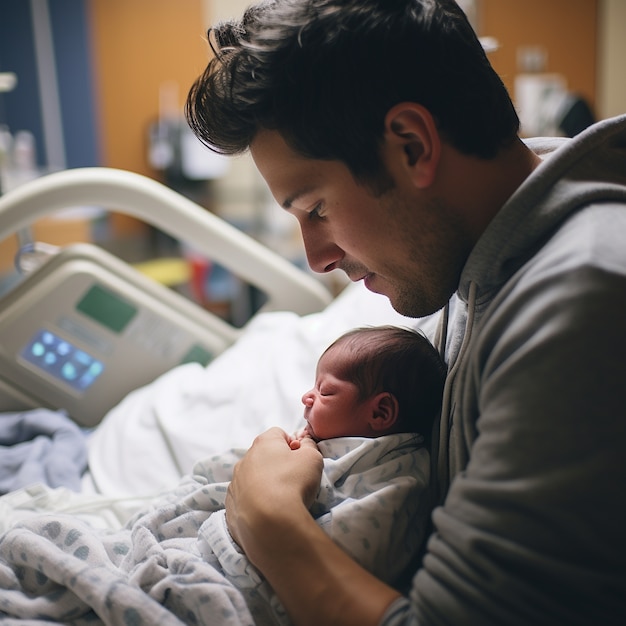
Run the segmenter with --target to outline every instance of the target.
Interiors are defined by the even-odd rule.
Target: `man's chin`
[[[397,284],[392,284],[376,274],[368,274],[363,280],[365,287],[373,293],[387,297],[392,308],[399,314],[405,317],[412,318],[421,318],[432,314],[442,309],[448,301],[447,299],[440,303],[434,302],[427,298],[419,297],[415,291],[406,289]]]

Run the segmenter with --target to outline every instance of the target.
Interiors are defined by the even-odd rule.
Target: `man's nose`
[[[314,233],[310,232],[305,226],[301,226],[303,240],[307,258],[307,262],[312,270],[318,273],[327,273],[338,267],[338,264],[344,256],[343,250],[329,239],[318,232]]]

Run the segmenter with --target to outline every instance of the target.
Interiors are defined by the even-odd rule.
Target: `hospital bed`
[[[81,244],[59,251],[0,301],[0,410],[41,405],[66,409],[78,423],[93,427],[113,405],[129,392],[182,362],[197,361],[205,365],[236,340],[241,331],[203,308],[149,280],[100,248]],[[0,198],[0,240],[56,210],[93,204],[137,217],[211,257],[266,294],[267,300],[261,311],[288,309],[303,314],[320,309],[331,299],[321,284],[219,218],[157,182],[131,172],[102,168],[67,170],[40,178]]]
[[[0,412],[38,408],[61,409],[88,431],[89,470],[85,475],[83,491],[117,498],[151,494],[172,486],[193,467],[194,461],[211,453],[249,444],[255,435],[274,425],[293,431],[302,424],[301,394],[311,385],[318,356],[329,343],[347,329],[362,325],[392,323],[415,327],[419,324],[395,313],[386,299],[370,293],[360,284],[349,285],[334,301],[320,282],[216,216],[158,182],[130,172],[106,168],[83,168],[53,173],[21,186],[0,198],[0,240],[53,212],[77,206],[96,206],[134,216],[191,245],[264,292],[268,300],[244,327],[238,328],[143,275],[118,258],[93,245],[80,243],[61,249],[0,298]],[[428,332],[435,322],[429,318],[418,323]],[[48,356],[61,348],[63,359]]]
[[[7,237],[41,217],[72,206],[98,206],[132,215],[191,245],[268,294],[264,306],[240,329],[143,275],[97,246],[78,242],[52,253],[0,299],[0,411],[0,419],[42,408],[63,411],[79,425],[87,451],[87,467],[78,490],[33,483],[0,496],[0,571],[0,618],[8,603],[23,602],[9,614],[38,617],[43,609],[63,622],[73,611],[94,620],[93,609],[106,623],[121,624],[127,618],[180,623],[174,616],[198,610],[219,626],[248,624],[247,611],[213,554],[197,553],[202,538],[194,520],[207,515],[204,500],[224,489],[218,482],[208,492],[200,469],[231,449],[236,457],[261,432],[275,425],[292,432],[303,426],[301,395],[313,384],[316,362],[327,345],[346,330],[362,325],[393,324],[421,329],[432,337],[437,319],[410,320],[393,311],[387,299],[368,292],[361,283],[348,285],[334,300],[317,280],[170,189],[137,174],[102,168],[88,168],[55,173],[22,186],[0,198],[0,239]],[[132,552],[115,566],[98,555],[132,547]],[[362,513],[363,500],[351,498],[344,514],[356,521]],[[427,456],[415,477],[422,490],[427,483]],[[208,592],[213,603],[226,602],[223,621],[206,602]],[[207,519],[200,528],[219,529],[219,517],[212,526]],[[83,577],[85,559],[89,559],[89,577]],[[45,355],[53,352],[68,368]],[[43,577],[36,563],[45,561]],[[144,572],[144,583],[132,582]],[[152,530],[142,539],[143,527]],[[229,541],[226,531],[219,541]]]

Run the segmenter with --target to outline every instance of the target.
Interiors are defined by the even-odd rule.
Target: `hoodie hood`
[[[434,509],[432,534],[411,594],[415,618],[439,624],[623,624],[626,608],[623,569],[626,515],[621,494],[626,480],[624,355],[626,351],[626,236],[626,120],[625,116],[599,123],[571,140],[533,140],[526,143],[544,159],[504,206],[480,238],[464,269],[462,284],[450,310],[447,377],[439,428],[434,430],[432,448]]]
[[[462,273],[457,295],[467,303],[471,283],[475,283],[477,303],[485,300],[504,283],[569,216],[580,208],[594,202],[621,201],[626,200],[626,115],[603,121],[587,129],[573,139],[555,138],[530,139],[524,142],[544,160],[517,190],[493,220],[480,239],[471,254]]]
[[[457,293],[442,315],[436,343],[450,366],[444,390],[440,424],[433,432],[433,491],[436,502],[444,498],[452,475],[466,465],[474,427],[472,422],[461,418],[462,428],[468,430],[461,437],[468,445],[451,442],[455,401],[456,376],[463,370],[475,329],[498,292],[525,263],[529,261],[564,222],[577,211],[593,203],[620,202],[626,205],[626,115],[597,123],[573,139],[547,138],[527,140],[526,144],[544,160],[521,185],[496,215],[475,246],[464,268]],[[451,446],[454,451],[450,459]]]

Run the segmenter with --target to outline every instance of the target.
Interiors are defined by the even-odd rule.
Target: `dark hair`
[[[347,349],[349,357],[340,364],[339,374],[343,379],[353,382],[359,390],[360,401],[382,391],[391,393],[396,397],[399,407],[399,416],[396,427],[397,432],[417,432],[429,437],[433,422],[440,412],[447,368],[434,346],[420,333],[407,328],[392,326],[360,327],[345,333],[329,346],[325,352],[337,347]]]
[[[379,154],[386,113],[397,103],[407,101],[421,104],[431,112],[443,137],[461,152],[483,158],[493,158],[499,149],[515,139],[520,122],[504,85],[489,63],[483,48],[461,8],[452,0],[271,0],[251,6],[240,21],[221,22],[209,31],[209,40],[215,56],[190,90],[185,107],[188,122],[196,135],[215,152],[232,155],[246,151],[260,129],[277,130],[295,151],[309,158],[342,161],[359,181],[366,184],[385,174]]]

